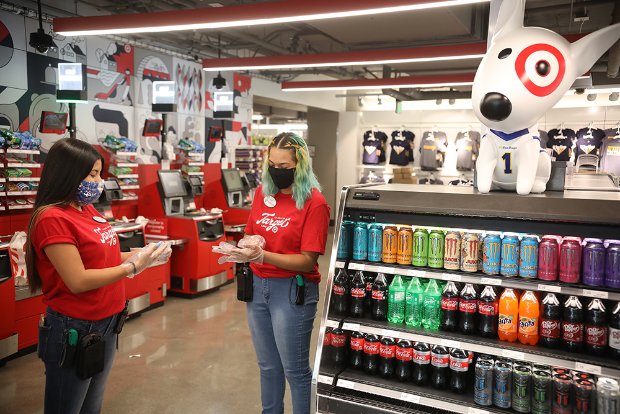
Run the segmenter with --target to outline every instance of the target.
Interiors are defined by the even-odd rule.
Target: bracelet
[[[133,270],[131,274],[132,277],[136,275],[137,273],[137,269],[134,263],[133,262],[129,262],[129,264],[131,264],[133,268]]]

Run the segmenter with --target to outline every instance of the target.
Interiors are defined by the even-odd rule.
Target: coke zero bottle
[[[394,374],[396,378],[402,382],[405,382],[410,380],[412,372],[413,344],[408,340],[399,340],[396,345],[395,356],[395,363]]]
[[[466,391],[467,383],[467,378],[469,363],[469,353],[461,349],[453,348],[450,354],[450,390],[455,393],[462,394]]]
[[[476,321],[478,300],[477,293],[472,284],[467,283],[461,292],[459,303],[459,329],[462,333],[471,335],[475,333],[476,329]]]
[[[450,281],[446,284],[441,297],[441,315],[440,330],[452,332],[457,330],[458,326],[459,302],[459,293],[455,282]]]
[[[611,315],[609,325],[609,338],[610,354],[613,359],[617,361],[620,360],[620,302],[618,302],[615,307]]]
[[[378,358],[379,358],[380,343],[378,335],[366,334],[365,338],[364,347],[363,369],[367,374],[374,375],[377,373],[379,364]]]
[[[394,339],[389,337],[383,337],[380,342],[379,365],[379,373],[382,377],[387,378],[391,378],[394,373],[394,361],[396,346]]]
[[[371,305],[372,303],[371,315],[374,320],[383,321],[387,321],[388,307],[388,284],[384,274],[379,272],[372,285],[372,292]]]
[[[486,286],[480,295],[478,303],[478,329],[480,336],[487,338],[497,338],[498,319],[499,299],[493,286]]]
[[[562,337],[565,349],[571,352],[578,352],[582,350],[583,346],[584,327],[583,322],[584,318],[582,304],[576,296],[570,296],[565,303],[564,307],[562,327]]]
[[[363,364],[364,344],[364,334],[356,331],[351,333],[350,339],[349,362],[349,366],[355,369],[362,369]]]
[[[593,299],[588,305],[585,314],[585,325],[584,329],[585,343],[585,349],[587,353],[594,355],[604,355],[607,350],[608,328],[606,309],[604,305],[600,299]]]
[[[339,328],[337,328],[332,331],[331,337],[332,359],[335,366],[340,368],[346,366],[347,342],[347,337],[346,332]]]
[[[333,311],[337,314],[342,316],[346,316],[348,312],[348,301],[350,292],[349,291],[350,288],[349,277],[344,269],[340,269],[333,282],[332,295],[331,301],[332,303]]]
[[[562,311],[562,307],[558,299],[554,293],[547,293],[543,300],[542,305],[540,325],[540,337],[539,342],[543,347],[550,348],[558,348],[561,341]]]
[[[349,313],[351,317],[359,318],[363,317],[364,313],[364,305],[366,290],[366,286],[364,278],[364,275],[362,271],[357,271],[351,283],[350,296]]]
[[[367,272],[364,277],[365,281],[365,296],[364,309],[366,313],[370,312],[372,305],[371,301],[372,297],[372,287],[375,277],[374,275],[368,272]]]
[[[415,384],[421,386],[427,385],[429,381],[429,368],[431,360],[431,349],[426,343],[420,342],[415,342],[413,349],[413,366],[412,379]]]
[[[433,388],[440,389],[444,389],[447,387],[449,380],[449,361],[450,357],[447,347],[436,345],[432,348],[431,355],[431,366],[430,383]]]

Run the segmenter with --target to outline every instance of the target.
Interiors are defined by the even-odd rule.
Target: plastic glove
[[[162,252],[153,262],[149,267],[154,267],[162,265],[168,262],[171,256],[172,252],[172,247],[170,242],[161,242],[166,246],[165,248]]]
[[[152,243],[141,249],[124,261],[121,265],[124,268],[129,272],[127,277],[132,278],[143,271],[153,263],[169,246],[164,243],[161,242],[157,243]]]
[[[246,262],[262,264],[263,262],[264,252],[260,243],[256,240],[250,244],[250,246],[241,248],[236,246],[232,243],[226,242],[222,242],[217,246],[212,246],[212,251],[216,253],[224,255],[218,259],[218,263],[221,264],[228,262],[241,263],[248,263]],[[264,247],[264,238],[262,244]]]
[[[252,248],[259,247],[262,249],[264,249],[266,242],[264,238],[262,236],[258,235],[245,235],[244,238],[239,241],[238,246],[240,248]]]

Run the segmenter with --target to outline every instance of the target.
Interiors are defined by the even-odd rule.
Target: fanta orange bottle
[[[522,344],[537,345],[539,338],[538,332],[539,318],[539,313],[540,311],[538,298],[533,291],[525,291],[521,298],[519,308],[519,320],[518,339]]]
[[[500,298],[499,307],[499,316],[498,331],[499,339],[505,341],[514,342],[517,340],[518,332],[519,300],[514,290],[510,288],[505,289]]]

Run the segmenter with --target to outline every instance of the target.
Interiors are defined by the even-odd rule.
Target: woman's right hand
[[[127,259],[121,266],[127,269],[129,278],[132,278],[143,271],[152,264],[159,259],[159,258],[169,247],[167,243],[151,243],[141,249]]]

